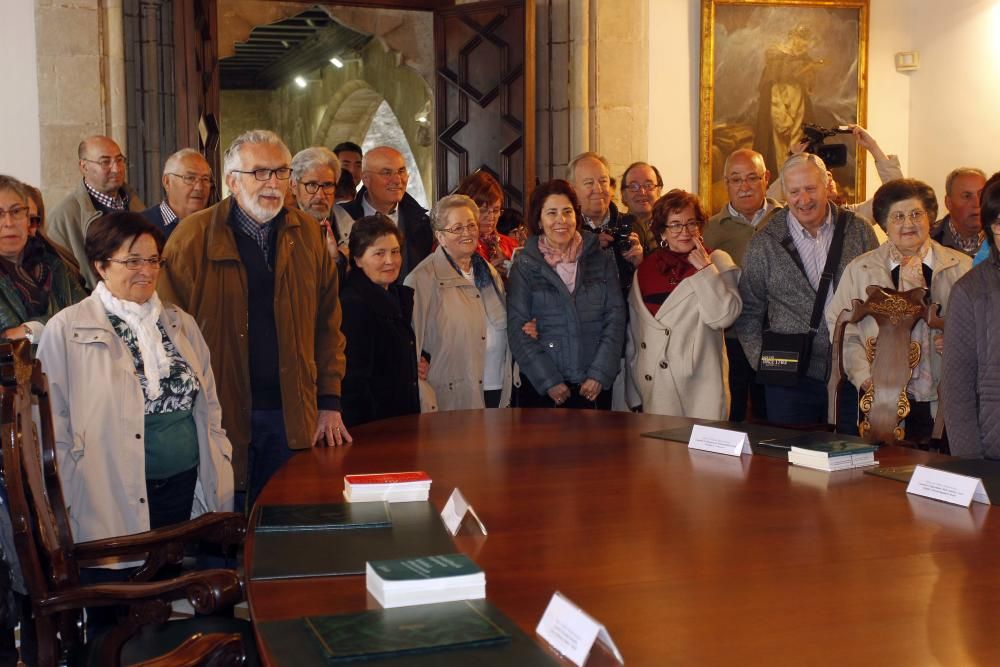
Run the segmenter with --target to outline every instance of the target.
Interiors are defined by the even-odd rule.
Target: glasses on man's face
[[[677,223],[667,224],[665,228],[670,234],[679,235],[683,230],[693,234],[698,231],[700,227],[700,222],[695,221],[684,223]]]
[[[292,172],[291,168],[285,167],[272,169],[264,168],[249,171],[233,170],[233,173],[246,174],[252,174],[257,181],[269,181],[273,176],[280,180],[288,180]]]
[[[742,187],[745,184],[751,187],[756,187],[762,180],[762,176],[755,174],[751,174],[744,177],[727,177],[726,180],[727,184],[738,187]]]
[[[25,206],[15,205],[7,209],[0,209],[0,222],[2,222],[5,217],[9,217],[12,222],[22,222],[28,217],[29,209]]]
[[[444,232],[458,236],[466,234],[472,234],[478,231],[478,224],[474,223],[470,223],[466,225],[457,225],[443,230]]]
[[[144,265],[149,265],[151,268],[158,269],[165,265],[166,261],[164,258],[156,256],[156,257],[145,258],[131,257],[123,260],[121,259],[108,258],[107,261],[119,264],[124,265],[126,269],[133,271],[137,270]]]
[[[213,184],[211,176],[184,175],[175,173],[167,172],[167,174],[181,179],[187,186],[193,186],[197,183],[210,188]]]
[[[498,217],[502,214],[504,209],[498,206],[493,207],[483,206],[478,206],[480,216],[491,216]]]
[[[102,170],[106,171],[110,170],[113,166],[124,168],[127,162],[127,158],[123,155],[119,155],[114,157],[103,157],[98,160],[93,160],[85,158],[82,159],[83,161],[98,165]]]
[[[656,183],[651,182],[639,183],[637,182],[627,183],[626,188],[632,193],[637,194],[643,191],[652,192],[661,187],[661,185]]]
[[[889,222],[895,225],[901,225],[908,219],[913,223],[918,223],[927,218],[927,212],[922,209],[914,209],[907,213],[900,211],[896,211],[889,214],[888,217]]]
[[[310,182],[304,182],[300,184],[308,194],[316,194],[321,188],[325,194],[333,194],[336,189],[336,183],[330,182],[318,182],[312,181]]]
[[[396,170],[386,168],[373,172],[369,172],[377,175],[384,180],[388,180],[397,175],[401,179],[408,179],[408,170],[406,167],[402,167]]]

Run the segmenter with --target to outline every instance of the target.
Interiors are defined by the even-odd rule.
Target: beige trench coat
[[[74,540],[84,541],[139,533],[150,529],[145,477],[144,398],[130,351],[113,328],[98,297],[92,296],[56,314],[46,326],[37,353],[49,382],[59,472]],[[200,386],[193,410],[199,445],[199,468],[192,517],[210,511],[233,511],[234,480],[231,462],[232,448],[221,425],[221,414],[207,346],[193,318],[173,305],[165,305],[159,321],[182,356],[191,364]]]
[[[428,380],[420,383],[421,412],[484,408],[482,379],[484,375],[487,317],[506,342],[506,296],[501,279],[493,267],[488,266],[500,293],[491,288],[480,290],[459,274],[439,247],[412,270],[403,283],[414,289],[413,325],[418,353],[424,350],[431,355]],[[504,371],[500,407],[506,407],[511,402],[512,364],[510,349],[505,342]]]
[[[867,299],[866,287],[876,285],[892,288],[893,284],[890,269],[890,245],[886,243],[875,249],[857,257],[846,267],[835,292],[825,311],[825,315],[832,342],[836,322],[841,312],[851,307],[852,299]],[[964,254],[931,241],[931,251],[933,255],[933,275],[931,283],[931,302],[940,304],[942,317],[946,317],[948,300],[954,283],[971,269],[971,258]],[[855,324],[845,326],[842,360],[849,380],[856,387],[860,387],[871,376],[870,367],[865,354],[864,340],[878,335],[878,327],[873,318],[869,317]],[[930,352],[930,368],[935,390],[940,380],[942,364],[941,355],[935,351]],[[932,411],[936,412],[936,401],[932,401]],[[940,332],[932,331],[932,335]]]
[[[629,378],[627,385],[629,405],[642,405],[645,413],[712,419],[727,419],[729,410],[728,364],[723,331],[739,317],[742,307],[738,286],[741,272],[728,253],[716,249],[710,256],[712,264],[682,281],[664,302],[654,317],[643,302],[638,280],[633,281],[629,296],[630,319],[626,344]]]

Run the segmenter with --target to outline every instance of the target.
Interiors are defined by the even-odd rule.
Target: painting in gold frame
[[[801,136],[801,125],[811,123],[829,128],[854,123],[865,126],[869,0],[702,0],[701,37],[700,145],[699,190],[703,201],[712,213],[719,210],[728,200],[723,173],[724,161],[733,150],[752,147],[762,153],[773,180],[777,178],[792,139]],[[832,170],[845,202],[864,199],[865,160],[863,150],[859,156],[852,135],[838,135],[825,142],[846,144],[848,150],[847,165]]]

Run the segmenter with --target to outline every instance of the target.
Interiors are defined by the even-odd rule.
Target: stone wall
[[[115,139],[127,156],[126,132],[124,57],[121,0],[35,0],[41,167],[41,188],[48,206],[54,206],[74,188],[81,178],[77,157],[78,144],[84,137],[95,134],[105,134]]]

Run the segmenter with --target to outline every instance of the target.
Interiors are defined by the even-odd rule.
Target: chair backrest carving
[[[871,370],[872,386],[859,397],[862,419],[859,428],[861,435],[872,442],[895,444],[905,439],[905,434],[901,423],[909,413],[910,405],[906,393],[906,387],[922,355],[930,351],[920,350],[920,344],[911,340],[911,331],[919,321],[926,321],[931,328],[943,328],[937,304],[926,305],[926,288],[918,288],[903,292],[871,284],[866,290],[868,296],[867,300],[853,299],[851,308],[843,311],[839,316],[833,332],[831,375],[828,388],[830,422],[835,424],[840,387],[846,375],[842,354],[844,331],[847,325],[859,322],[867,317],[872,317],[878,325],[878,337],[864,342]]]

